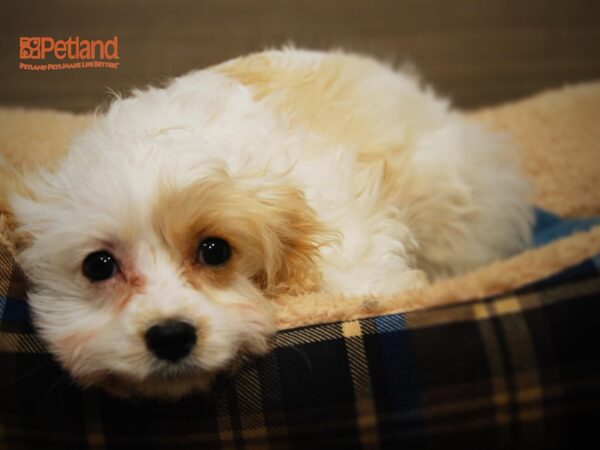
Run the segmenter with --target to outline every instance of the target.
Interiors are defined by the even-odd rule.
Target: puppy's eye
[[[118,272],[118,267],[115,257],[108,252],[104,251],[98,251],[90,254],[84,260],[82,267],[83,274],[92,282],[100,281],[108,279],[114,276]]]
[[[202,240],[198,249],[197,257],[197,261],[202,264],[213,266],[220,265],[228,261],[231,256],[231,248],[227,241],[219,238],[212,237]]]

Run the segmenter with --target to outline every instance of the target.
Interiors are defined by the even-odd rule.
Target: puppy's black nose
[[[153,326],[148,329],[145,335],[146,346],[156,357],[173,362],[180,360],[189,354],[197,341],[196,329],[191,324],[181,321],[169,320]]]

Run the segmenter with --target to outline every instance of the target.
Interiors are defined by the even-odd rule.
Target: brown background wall
[[[463,107],[473,107],[512,99],[544,89],[582,80],[600,79],[600,2],[596,0],[522,0],[401,0],[215,0],[211,1],[107,0],[96,2],[13,0],[3,3],[0,18],[0,104],[52,107],[79,111],[91,109],[105,98],[108,87],[120,91],[154,82],[248,52],[289,42],[316,48],[342,47],[400,61],[409,60],[415,63],[425,78]],[[108,38],[119,35],[120,68],[116,70],[100,69],[47,72],[26,72],[18,69],[18,36],[48,35],[60,40],[77,35],[83,38]]]

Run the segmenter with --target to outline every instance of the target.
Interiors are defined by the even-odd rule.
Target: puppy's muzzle
[[[197,335],[195,327],[186,322],[175,320],[168,320],[155,325],[148,329],[145,335],[146,346],[154,355],[160,359],[172,362],[179,361],[188,355],[196,344],[197,340]]]

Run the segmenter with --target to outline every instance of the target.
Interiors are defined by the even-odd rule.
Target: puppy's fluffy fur
[[[57,170],[26,181],[29,194],[12,197],[11,206],[27,243],[17,258],[33,284],[30,300],[37,327],[57,359],[83,384],[101,384],[116,391],[175,396],[206,387],[213,374],[229,365],[240,352],[263,353],[273,328],[268,299],[272,295],[320,290],[351,295],[370,294],[384,295],[423,284],[425,272],[430,279],[460,273],[518,251],[529,241],[531,214],[526,202],[527,186],[517,171],[515,150],[504,137],[487,132],[466,120],[410,76],[368,58],[342,53],[287,49],[254,54],[174,79],[166,88],[135,91],[130,98],[116,100],[102,117],[72,143],[69,154]],[[196,326],[199,339],[189,356],[175,363],[157,359],[145,347],[144,332],[163,319],[178,319]],[[107,281],[91,282],[81,272],[85,257],[98,249],[111,252],[119,263],[119,272]],[[197,262],[197,244],[210,235],[229,241],[233,257],[222,266],[212,267]]]

